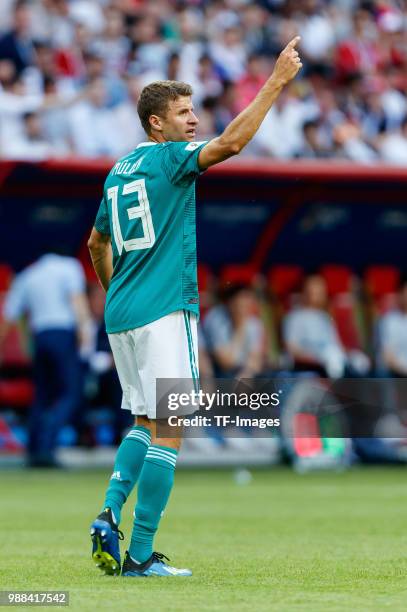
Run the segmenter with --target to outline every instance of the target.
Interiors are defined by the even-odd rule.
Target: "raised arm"
[[[272,74],[254,99],[226,128],[220,136],[210,141],[199,153],[198,162],[201,169],[205,169],[213,165],[221,162],[232,156],[240,153],[256,133],[265,117],[285,85],[294,78],[302,66],[299,55],[295,48],[301,38],[298,36],[289,42],[278,58]]]

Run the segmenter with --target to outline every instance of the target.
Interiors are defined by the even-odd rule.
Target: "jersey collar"
[[[142,147],[153,146],[158,144],[158,143],[150,141],[146,142],[143,142],[137,145],[136,148],[137,149]]]

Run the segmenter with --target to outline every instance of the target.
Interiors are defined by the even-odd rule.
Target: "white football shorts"
[[[114,359],[123,393],[122,408],[129,410],[135,415],[144,415],[152,419],[156,419],[156,379],[188,379],[189,383],[188,387],[195,388],[199,378],[198,361],[198,344],[197,321],[196,315],[186,310],[179,310],[143,326],[126,331],[108,335]]]

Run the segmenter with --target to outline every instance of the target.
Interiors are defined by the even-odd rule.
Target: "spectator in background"
[[[241,21],[244,32],[244,38],[249,54],[254,55],[271,56],[277,54],[279,49],[270,33],[268,25],[269,21],[269,14],[265,7],[255,3],[246,3],[241,10]]]
[[[15,0],[3,0],[0,4],[0,24],[2,24],[2,29],[7,30],[11,27],[12,23],[12,10],[15,4]]]
[[[237,112],[240,112],[249,105],[249,104],[255,97],[268,78],[270,71],[264,58],[258,55],[251,55],[248,59],[245,73],[242,76],[237,82],[236,86],[237,106]]]
[[[222,93],[221,93],[213,110],[214,114],[214,122],[217,133],[221,133],[235,116],[237,115],[236,108],[236,87],[234,83],[230,81],[224,81]]]
[[[303,14],[300,18],[299,27],[299,31],[302,41],[302,49],[306,63],[316,63],[324,61],[329,57],[336,41],[335,24],[327,9],[326,3],[322,3],[317,0],[303,0],[301,7]]]
[[[345,121],[336,126],[333,131],[333,136],[335,147],[335,157],[339,159],[347,159],[351,161],[368,164],[377,160],[378,156],[373,147],[363,140],[361,126],[349,121]]]
[[[202,108],[199,115],[199,123],[197,129],[197,136],[199,140],[210,140],[216,136],[215,117],[215,111],[216,101],[212,98],[206,98],[202,103]]]
[[[55,48],[65,48],[72,44],[75,24],[71,18],[69,4],[69,0],[37,0],[31,5],[32,11],[32,29],[34,38],[38,40],[49,40]]]
[[[45,134],[41,123],[40,114],[32,112],[23,115],[22,122],[22,129],[20,135],[14,139],[3,143],[3,155],[9,159],[13,160],[42,161],[54,157],[55,152],[50,142],[45,138]]]
[[[82,100],[86,100],[89,91],[83,88],[78,94],[63,97],[58,94],[54,81],[50,78],[44,79],[44,92],[30,93],[27,89],[22,77],[10,70],[8,63],[0,62],[0,82],[2,86],[0,90],[0,157],[16,159],[42,159],[46,156],[50,157],[63,155],[70,151],[68,144],[65,138],[67,133],[67,114],[66,109]],[[20,147],[26,143],[26,152]],[[33,116],[39,118],[34,121]]]
[[[18,74],[33,63],[34,57],[34,50],[32,38],[30,9],[28,0],[18,0],[14,6],[13,21],[13,26],[11,31],[5,33],[0,39],[0,58],[12,61]]]
[[[206,54],[203,54],[198,61],[196,72],[188,82],[190,83],[193,88],[194,94],[194,100],[196,104],[203,104],[205,99],[210,98],[216,101],[217,98],[221,93],[223,89],[222,82],[210,56]]]
[[[77,260],[49,252],[22,272],[17,275],[6,297],[3,315],[4,320],[0,328],[0,346],[10,326],[23,316],[27,316],[33,338],[34,352],[34,366],[35,400],[30,412],[29,423],[28,464],[33,467],[57,467],[55,453],[58,433],[72,418],[75,411],[79,406],[82,393],[82,378],[79,357],[79,345],[85,342],[89,319],[88,304],[85,294],[85,281],[83,271]]]
[[[85,58],[86,54],[89,50],[92,40],[90,33],[83,24],[75,23],[73,30],[73,39],[69,44],[56,47],[56,55],[55,59],[62,86],[70,92],[73,90],[75,91],[82,86],[86,76],[86,71]]]
[[[129,72],[132,74],[143,74],[146,81],[151,81],[164,79],[166,70],[169,52],[169,47],[166,41],[162,40],[160,34],[160,24],[158,18],[152,15],[144,15],[136,20],[130,31],[130,36],[133,52],[133,58],[129,65]]]
[[[67,97],[65,102],[61,101],[49,106],[41,112],[41,120],[42,128],[48,143],[53,146],[53,157],[63,157],[69,155],[72,151],[68,137],[67,108],[86,96],[86,90],[83,90],[79,96],[75,96],[70,99]],[[46,99],[60,100],[57,88],[57,82],[51,77],[44,78],[44,94]]]
[[[254,94],[264,79],[262,64],[273,64],[277,51],[297,34],[301,35],[301,53],[305,59],[304,68],[284,102],[282,95],[262,126],[255,141],[246,150],[246,154],[287,159],[320,156],[318,143],[308,141],[316,135],[312,127],[303,132],[304,123],[318,120],[322,152],[329,151],[329,157],[367,163],[383,160],[405,165],[404,135],[398,131],[407,112],[406,77],[407,55],[406,37],[407,5],[399,1],[337,0],[330,2],[320,0],[251,2],[234,1],[206,2],[139,2],[135,0],[0,0],[0,61],[9,60],[16,75],[21,75],[27,96],[44,95],[47,81],[53,80],[57,94],[65,99],[79,93],[97,78],[103,78],[107,92],[106,109],[113,110],[125,102],[127,78],[139,78],[141,86],[158,79],[174,78],[190,83],[194,90],[194,105],[205,113],[204,137],[216,136]],[[76,152],[65,129],[58,132],[58,152],[66,157]],[[114,138],[119,152],[127,150],[126,135],[122,132]],[[91,156],[117,155],[104,145],[90,152]],[[55,147],[55,138],[46,129],[46,136]],[[8,120],[0,117],[2,131]],[[23,112],[37,112],[31,106]]]
[[[10,60],[4,59],[0,59],[0,92],[4,91],[4,87],[15,79],[16,75],[16,71],[14,63]]]
[[[380,92],[382,86],[380,82],[374,82],[376,83],[371,83],[364,99],[365,104],[364,115],[361,120],[362,131],[365,138],[368,142],[374,145],[377,138],[381,131],[388,128],[389,120],[384,110],[383,104]]]
[[[378,67],[380,58],[377,42],[376,28],[372,12],[366,6],[355,11],[353,15],[353,30],[348,38],[340,43],[336,51],[335,63],[337,75],[339,79],[345,79],[348,75],[353,75],[357,73],[366,75],[373,74]]]
[[[209,52],[214,63],[220,72],[224,80],[230,80],[235,81],[243,76],[246,60],[246,56],[247,52],[244,45],[241,28],[239,27],[237,17],[233,18],[231,13],[228,19],[231,19],[231,23],[222,27],[218,35],[214,41],[209,44]]]
[[[93,158],[107,156],[115,157],[119,156],[120,144],[116,135],[115,126],[114,113],[112,109],[107,107],[107,91],[103,79],[95,79],[89,86],[87,98],[74,106],[70,109],[68,119],[70,137],[75,154],[81,157],[86,157]]]
[[[178,79],[190,83],[194,90],[196,90],[200,99],[206,94],[201,92],[198,73],[200,60],[203,55],[207,55],[206,50],[206,46],[203,32],[205,25],[200,14],[191,8],[187,8],[180,11],[176,16],[176,25],[179,37],[178,45],[178,50],[180,61],[178,75]],[[206,95],[212,95],[210,91]]]
[[[379,138],[379,149],[383,160],[389,163],[400,165],[407,165],[407,115],[401,125],[400,129],[389,132],[382,132]]]
[[[129,77],[127,84],[127,99],[119,105],[113,109],[114,119],[116,126],[118,141],[120,148],[117,154],[122,155],[132,150],[139,143],[145,140],[145,133],[141,125],[137,110],[137,103],[142,88],[138,77]]]
[[[46,83],[50,80],[57,84],[58,77],[54,51],[50,43],[46,40],[34,41],[34,48],[35,52],[33,65],[24,71],[24,80],[27,91],[33,94],[43,94],[46,90]]]
[[[122,12],[112,6],[107,6],[105,13],[105,28],[100,37],[95,43],[95,47],[104,59],[106,69],[108,74],[112,74],[123,75],[127,67],[127,60],[130,49],[130,41],[125,36],[125,25],[124,16]]]
[[[256,303],[254,293],[249,287],[242,285],[231,285],[224,293],[223,304],[211,308],[204,319],[203,329],[207,344],[207,349],[215,364],[215,372],[220,376],[237,376],[241,378],[250,378],[260,374],[265,369],[265,331],[264,326],[259,316],[255,314]]]
[[[357,351],[348,356],[342,345],[333,321],[327,312],[328,302],[327,290],[323,278],[315,274],[306,279],[303,289],[303,305],[289,313],[283,321],[283,339],[288,353],[296,371],[315,371],[321,375],[336,378],[357,373],[366,374],[369,369],[369,361],[363,354]]]
[[[308,120],[315,118],[317,110],[313,104],[303,100],[299,97],[294,89],[285,88],[267,115],[261,126],[253,139],[253,148],[257,147],[257,154],[265,154],[273,157],[286,158],[294,157],[297,151],[301,149],[303,144],[303,124]]]
[[[324,144],[320,129],[320,122],[317,120],[309,120],[304,123],[303,128],[303,143],[302,148],[298,150],[297,156],[306,159],[326,159],[332,156],[332,151],[325,147]]]
[[[0,92],[0,151],[2,158],[7,157],[7,153],[8,147],[13,145],[14,142],[23,139],[25,130],[23,118],[27,113],[37,113],[44,106],[44,98],[43,94],[32,94],[28,93],[21,77],[15,72],[2,81],[2,89]]]
[[[174,52],[169,55],[167,63],[166,80],[179,80],[178,76],[180,64],[180,55],[176,52]]]
[[[319,128],[318,132],[325,149],[329,150],[333,157],[335,155],[334,146],[334,130],[336,126],[342,123],[345,119],[345,115],[338,107],[336,102],[334,93],[331,89],[327,88],[325,83],[323,86],[312,82],[312,97],[316,106],[316,110],[315,114],[310,120],[317,120],[319,124]]]
[[[75,87],[79,90],[86,85],[91,84],[98,79],[102,79],[106,90],[106,106],[109,108],[114,108],[125,100],[127,91],[126,85],[125,81],[112,71],[107,70],[107,68],[104,57],[98,49],[92,47],[83,53],[83,65],[85,71],[83,77],[79,81]]]
[[[381,372],[384,371],[395,377],[407,377],[407,282],[405,281],[400,289],[399,298],[399,307],[381,316],[378,322],[378,339],[379,349],[377,362]]]

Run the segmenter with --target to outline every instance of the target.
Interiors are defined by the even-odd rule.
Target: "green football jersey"
[[[170,142],[160,143],[146,142],[138,145],[134,151],[119,160],[111,170],[105,182],[103,198],[95,222],[95,228],[101,233],[111,235],[113,255],[113,274],[107,294],[105,310],[106,329],[108,333],[116,333],[142,326],[175,311],[185,309],[199,315],[199,300],[197,282],[195,200],[195,181],[200,173],[198,165],[198,153],[207,142]]]

